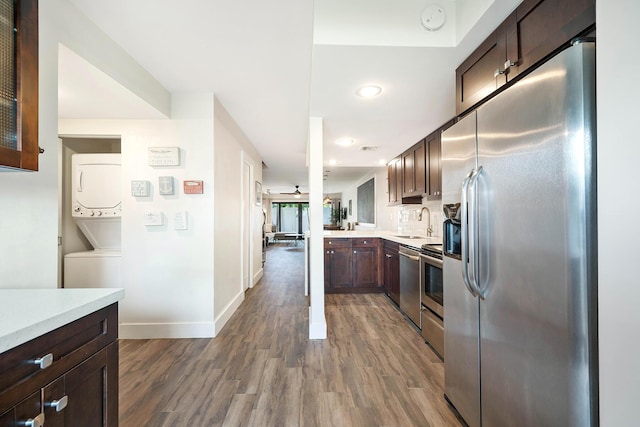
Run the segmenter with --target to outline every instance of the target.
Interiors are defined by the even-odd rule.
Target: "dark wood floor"
[[[152,340],[120,340],[120,426],[439,426],[460,426],[443,397],[444,365],[385,296],[380,294],[350,295],[326,295],[326,313],[329,335],[327,340],[308,340],[308,303],[303,291],[303,261],[302,248],[280,243],[269,248],[264,277],[258,285],[247,292],[246,300],[215,339]]]

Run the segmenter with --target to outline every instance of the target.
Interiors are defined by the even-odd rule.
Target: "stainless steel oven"
[[[422,245],[420,265],[421,269],[420,273],[422,298],[421,317],[421,329],[423,338],[433,347],[440,356],[444,358],[444,312],[443,308],[442,245]]]

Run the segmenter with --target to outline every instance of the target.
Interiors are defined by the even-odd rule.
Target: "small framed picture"
[[[262,186],[260,182],[259,181],[255,181],[255,203],[258,207],[262,205]]]

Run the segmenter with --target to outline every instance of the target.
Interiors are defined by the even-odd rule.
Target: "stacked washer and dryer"
[[[99,153],[97,154],[73,154],[72,159],[72,180],[71,199],[72,218],[94,249],[89,251],[71,253],[64,255],[64,288],[106,288],[121,287],[121,205],[122,199],[121,184],[121,154]]]

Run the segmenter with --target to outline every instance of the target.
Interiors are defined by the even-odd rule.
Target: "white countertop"
[[[60,327],[112,304],[122,299],[124,295],[123,289],[91,288],[93,289],[0,289],[0,353],[4,352]]]
[[[345,231],[324,230],[324,238],[332,237],[339,238],[362,238],[366,237],[373,238],[382,238],[396,242],[405,245],[420,249],[423,244],[442,244],[442,237],[432,237],[416,236],[413,238],[400,237],[407,235],[398,232],[369,230]]]

